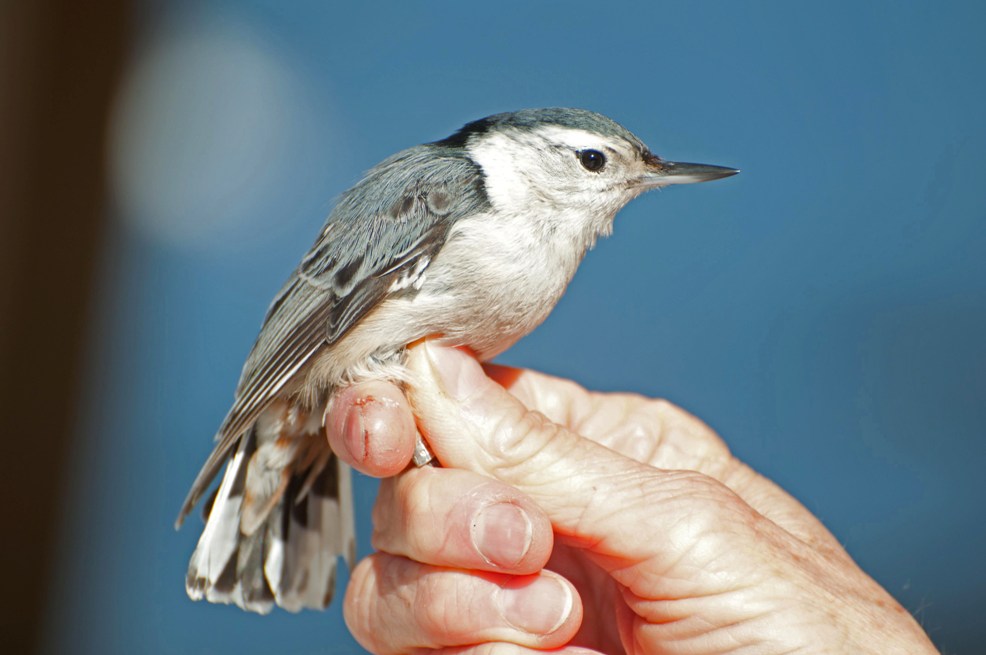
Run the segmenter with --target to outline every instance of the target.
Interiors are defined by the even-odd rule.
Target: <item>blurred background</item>
[[[671,189],[636,200],[617,219],[614,236],[591,253],[559,307],[543,326],[501,360],[573,378],[592,388],[629,390],[672,399],[708,421],[743,459],[794,493],[830,527],[858,562],[917,616],[940,648],[951,653],[977,651],[986,639],[981,607],[986,589],[986,339],[986,77],[986,8],[978,2],[683,3],[675,2],[324,3],[247,0],[103,0],[97,3],[3,2],[0,24],[0,348],[3,377],[3,561],[7,568],[1,627],[7,653],[358,653],[335,604],[325,613],[255,615],[187,600],[183,587],[186,564],[200,530],[195,518],[178,533],[171,526],[183,496],[207,453],[267,304],[314,238],[334,199],[372,165],[403,147],[441,138],[473,118],[522,107],[577,106],[603,112],[632,129],[663,157],[741,167],[742,175],[715,184]],[[376,484],[359,478],[359,506],[368,517]],[[368,554],[368,519],[360,525],[360,555]]]

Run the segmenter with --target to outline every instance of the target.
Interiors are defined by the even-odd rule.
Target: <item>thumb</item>
[[[410,349],[408,363],[412,376],[409,396],[422,432],[444,466],[467,469],[502,480],[528,495],[544,509],[558,532],[593,544],[612,537],[614,527],[630,518],[624,512],[637,514],[653,504],[660,471],[630,459],[570,431],[525,406],[485,374],[481,366],[465,352],[425,342]],[[636,550],[640,543],[625,543],[627,550]]]

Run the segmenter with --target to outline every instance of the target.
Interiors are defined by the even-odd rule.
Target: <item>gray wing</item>
[[[233,405],[216,435],[217,445],[196,478],[179,514],[178,525],[196,504],[238,441],[285,385],[318,352],[342,338],[359,320],[391,293],[415,293],[412,277],[421,275],[445,241],[450,226],[458,219],[485,210],[488,204],[480,169],[458,151],[434,145],[423,145],[401,152],[372,169],[361,182],[347,192],[329,217],[318,240],[272,302],[256,342],[244,366]]]

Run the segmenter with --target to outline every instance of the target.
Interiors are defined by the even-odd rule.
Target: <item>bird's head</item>
[[[439,144],[463,149],[482,169],[487,193],[494,208],[504,213],[550,215],[595,221],[597,233],[607,232],[616,212],[635,197],[648,190],[664,186],[714,180],[736,174],[737,170],[725,167],[665,161],[651,152],[639,138],[613,120],[597,113],[580,109],[548,108],[524,110],[495,115],[470,123]]]

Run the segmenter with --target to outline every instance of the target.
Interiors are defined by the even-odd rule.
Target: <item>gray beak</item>
[[[646,161],[648,170],[641,180],[640,185],[647,189],[675,184],[686,184],[711,181],[731,176],[741,172],[737,169],[712,165],[665,161],[653,156]]]

